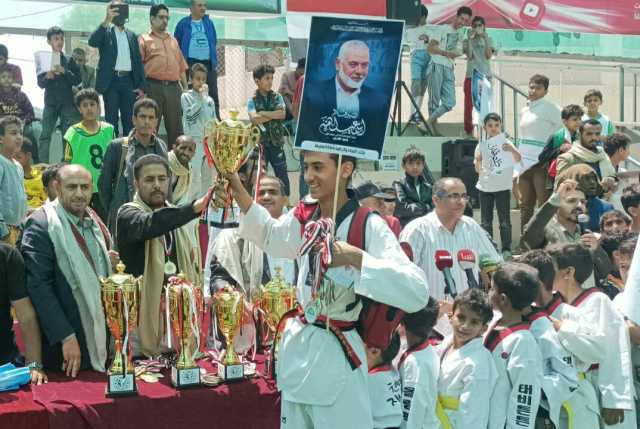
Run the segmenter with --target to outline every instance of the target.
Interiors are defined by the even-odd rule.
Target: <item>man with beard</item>
[[[162,288],[169,276],[184,273],[189,281],[196,285],[201,285],[200,274],[201,259],[198,245],[193,240],[187,224],[200,215],[205,204],[206,196],[181,206],[173,206],[167,202],[170,183],[170,168],[166,159],[154,154],[149,154],[140,158],[134,165],[134,182],[136,191],[133,201],[122,206],[118,213],[117,222],[117,241],[122,260],[127,268],[127,272],[135,276],[143,275],[141,288],[140,311],[138,334],[132,340],[134,352],[154,357],[166,350],[161,343],[165,333],[162,323],[163,318],[160,311]]]
[[[579,143],[574,143],[569,151],[559,156],[557,163],[557,173],[559,175],[570,166],[583,163],[588,165],[593,168],[597,175],[599,180],[607,178],[615,178],[616,172],[607,153],[598,144],[601,140],[601,136],[602,126],[598,120],[594,119],[590,119],[582,123],[579,129],[580,139]]]
[[[20,249],[26,265],[27,289],[43,331],[42,354],[44,367],[65,371],[67,376],[76,377],[79,370],[91,369],[104,372],[107,355],[106,325],[100,295],[99,279],[109,276],[117,260],[117,254],[108,250],[112,245],[108,231],[95,212],[89,208],[93,188],[91,174],[84,167],[77,165],[64,165],[58,172],[54,184],[58,197],[53,202],[46,204],[27,219]]]
[[[299,125],[305,138],[314,141],[335,142],[342,145],[346,138],[349,145],[374,149],[371,145],[375,140],[370,137],[386,132],[387,119],[384,114],[386,102],[378,90],[366,85],[366,80],[369,73],[370,55],[370,47],[362,40],[350,40],[343,43],[340,47],[335,61],[336,71],[335,77],[327,80],[311,82],[307,86],[310,97],[305,97],[300,115],[303,120]],[[335,130],[322,129],[320,124],[333,117],[337,126]],[[344,129],[352,129],[354,123],[359,123],[361,132],[356,135],[341,133]]]
[[[168,160],[172,176],[171,181],[171,202],[178,205],[185,204],[191,198],[190,191],[192,180],[192,173],[190,165],[190,161],[195,156],[196,144],[194,140],[191,136],[181,135],[177,140],[173,150],[168,153]]]

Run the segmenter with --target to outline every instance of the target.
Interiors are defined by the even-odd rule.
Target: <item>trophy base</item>
[[[221,363],[217,363],[218,376],[225,381],[236,381],[244,379],[244,367],[242,363],[230,365],[225,365]]]
[[[197,387],[201,384],[200,373],[200,369],[199,367],[180,369],[172,365],[171,370],[171,382],[174,387],[178,389],[182,389],[186,388]]]
[[[106,390],[106,397],[113,398],[119,397],[134,396],[138,395],[135,379],[135,375],[131,373],[126,373],[125,375],[119,374],[108,374],[108,380]]]

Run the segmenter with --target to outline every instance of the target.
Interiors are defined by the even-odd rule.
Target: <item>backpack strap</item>
[[[361,206],[357,208],[353,215],[349,228],[347,240],[348,243],[363,250],[365,249],[365,240],[366,222],[370,214],[374,211],[369,208]]]

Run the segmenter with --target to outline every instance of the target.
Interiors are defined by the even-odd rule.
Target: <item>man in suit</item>
[[[97,215],[88,207],[92,194],[92,180],[90,172],[80,165],[66,165],[59,169],[55,184],[58,198],[35,211],[27,220],[21,243],[21,252],[26,266],[26,286],[44,334],[42,344],[42,361],[44,368],[61,369],[69,376],[76,377],[80,370],[92,368],[104,372],[107,355],[107,340],[105,318],[101,304],[99,279],[111,275],[113,265],[117,260],[117,253],[110,251],[111,239],[106,228]]]
[[[120,136],[127,136],[132,128],[132,110],[135,100],[144,96],[145,76],[136,34],[125,28],[125,19],[119,16],[118,9],[112,6],[123,3],[121,0],[114,0],[108,5],[105,19],[91,35],[88,44],[93,47],[99,49],[99,60],[95,86],[97,91],[102,94],[105,106],[105,119],[114,126],[115,133]],[[122,133],[119,132],[119,118],[122,122]]]
[[[365,84],[369,72],[370,50],[367,44],[360,40],[348,40],[341,45],[335,61],[336,69],[335,77],[328,80],[309,82],[307,88],[309,95],[304,97],[300,116],[302,120],[299,125],[302,130],[302,139],[338,144],[346,146],[354,146],[373,150],[378,146],[372,136],[382,135],[386,130],[387,118],[385,114],[389,103],[377,90]]]

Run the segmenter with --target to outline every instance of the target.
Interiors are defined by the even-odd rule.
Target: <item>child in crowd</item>
[[[0,240],[14,246],[19,234],[19,226],[27,213],[27,198],[25,193],[23,180],[24,174],[22,167],[14,158],[22,143],[22,123],[16,116],[7,116],[0,119]]]
[[[558,155],[569,151],[574,141],[580,141],[579,129],[582,122],[583,109],[579,105],[572,104],[563,108],[561,112],[561,116],[563,127],[559,129],[550,136],[542,152],[539,156],[539,160],[548,171],[549,177],[547,180],[547,189],[553,189],[553,180],[556,176],[557,171],[556,167]]]
[[[208,95],[207,74],[207,68],[198,62],[191,67],[191,76],[192,88],[181,95],[182,119],[184,134],[193,137],[196,143],[196,152],[191,162],[192,180],[190,192],[192,199],[197,199],[204,195],[212,182],[212,168],[208,164],[204,148],[204,130],[207,123],[215,119],[215,104],[212,98]]]
[[[64,31],[58,27],[51,27],[47,32],[47,43],[52,47],[52,69],[37,76],[39,87],[45,89],[44,100],[44,108],[42,116],[42,130],[38,144],[38,162],[49,163],[49,152],[51,136],[59,118],[63,135],[70,126],[78,121],[79,114],[74,101],[73,87],[80,84],[82,80],[80,71],[73,59],[69,59],[63,54],[64,40]]]
[[[405,328],[408,348],[402,355],[398,363],[398,367],[402,383],[402,420],[400,428],[405,429],[428,429],[440,427],[437,415],[437,389],[440,365],[436,351],[429,341],[429,336],[437,320],[439,311],[439,304],[434,298],[430,297],[427,305],[417,312],[406,314],[401,324]]]
[[[612,231],[601,235],[599,242],[601,247],[606,253],[609,259],[613,264],[613,270],[607,275],[605,279],[599,279],[598,285],[601,289],[612,301],[618,294],[624,290],[629,267],[635,246],[634,245],[637,238],[637,234],[627,230],[618,232]],[[621,246],[623,242],[628,242],[625,247],[624,253],[621,252]],[[628,249],[632,242],[632,247]]]
[[[406,29],[405,39],[410,48],[411,93],[419,110],[421,108],[427,87],[426,70],[431,60],[431,56],[427,51],[427,45],[429,41],[429,27],[427,24],[428,10],[422,3],[420,6],[420,17],[417,25]],[[410,122],[418,123],[420,119],[415,107],[412,104]]]
[[[603,97],[602,92],[596,89],[589,89],[584,96],[584,105],[587,110],[581,118],[583,122],[590,119],[596,119],[601,123],[602,127],[601,135],[603,138],[615,133],[615,127],[612,121],[605,115],[599,112],[599,109],[603,102]]]
[[[283,147],[286,130],[283,124],[286,114],[286,109],[283,97],[272,90],[275,69],[269,65],[259,65],[253,71],[253,78],[257,87],[256,93],[248,102],[248,111],[251,123],[261,128],[261,143],[265,160],[271,164],[275,175],[284,183],[286,196],[290,195],[290,187],[287,169],[286,159]]]
[[[507,262],[499,265],[492,277],[489,299],[494,310],[500,313],[499,318],[488,330],[484,338],[484,345],[491,353],[498,372],[498,382],[488,404],[490,408],[490,428],[521,429],[534,429],[541,396],[542,358],[535,339],[529,330],[530,325],[523,317],[523,313],[534,300],[538,292],[538,274],[536,270],[524,264]]]
[[[24,123],[24,134],[27,135],[27,129],[29,132],[29,136],[32,137],[31,128],[30,124],[35,120],[34,109],[28,97],[20,88],[14,84],[14,78],[11,69],[4,69],[0,71],[0,118],[11,115],[18,117]]]
[[[634,391],[628,330],[622,315],[608,297],[597,288],[582,289],[582,285],[589,277],[593,270],[592,256],[588,249],[580,244],[551,245],[548,250],[557,267],[555,286],[568,304],[578,309],[580,318],[560,318],[554,323],[562,344],[582,361],[590,365],[583,373],[596,389],[599,397],[601,424],[616,428],[636,428],[636,415],[634,400]],[[583,331],[597,329],[599,341],[594,345],[592,333]]]
[[[479,175],[476,187],[479,191],[479,196],[481,211],[481,225],[493,239],[493,221],[494,205],[498,213],[502,255],[507,261],[511,256],[512,232],[510,211],[511,191],[513,184],[513,175],[514,165],[520,162],[522,158],[520,153],[510,140],[508,140],[502,131],[502,118],[497,113],[490,113],[484,119],[484,126],[486,137],[476,146],[474,158],[474,166]]]
[[[416,148],[410,148],[404,155],[402,159],[402,167],[405,173],[404,179],[395,181],[393,185],[397,196],[397,202],[395,210],[395,215],[400,221],[403,227],[411,221],[428,213],[433,210],[432,193],[432,188],[434,180],[429,170],[426,166],[426,162],[425,155]]]
[[[47,197],[47,199],[44,204],[49,203],[53,201],[57,198],[57,191],[55,187],[56,179],[57,174],[59,169],[67,163],[62,162],[62,163],[53,164],[46,167],[42,174],[42,183],[44,187]]]
[[[402,419],[401,404],[401,385],[400,376],[392,364],[393,359],[397,356],[400,348],[400,335],[396,332],[393,336],[389,345],[386,349],[382,349],[365,345],[369,374],[368,380],[369,392],[371,403],[371,408],[373,415],[374,429],[395,428],[399,427]]]
[[[24,174],[24,185],[27,198],[27,202],[29,209],[36,209],[42,206],[47,199],[47,195],[42,180],[42,173],[45,166],[41,165],[33,166],[33,156],[35,149],[30,139],[23,137],[23,141],[20,149],[13,158],[19,162],[22,167]]]
[[[468,289],[456,297],[453,303],[453,309],[449,316],[454,335],[445,339],[438,349],[440,356],[440,373],[438,381],[438,401],[443,412],[438,414],[442,428],[464,428],[487,429],[489,421],[489,408],[487,401],[497,382],[498,374],[492,356],[482,343],[482,336],[494,314],[485,293],[478,289]]]
[[[530,331],[536,340],[542,356],[543,369],[542,390],[544,394],[538,414],[538,420],[543,427],[548,427],[552,422],[558,429],[560,426],[560,419],[565,401],[568,401],[578,386],[578,375],[576,370],[571,364],[571,355],[561,344],[550,318],[542,308],[553,297],[552,293],[555,274],[555,269],[550,256],[540,249],[525,253],[518,261],[535,268],[538,272],[539,288],[534,305],[528,311],[524,318],[530,323]],[[570,410],[565,409],[565,414],[571,414]]]
[[[68,128],[63,138],[67,142],[64,160],[72,164],[79,164],[86,168],[92,175],[93,187],[93,196],[91,202],[91,206],[99,215],[102,219],[106,219],[106,213],[100,201],[98,191],[98,181],[101,174],[104,155],[109,144],[114,138],[114,129],[113,125],[100,120],[100,103],[99,96],[94,88],[81,89],[76,95],[75,102],[82,116],[82,120]]]

